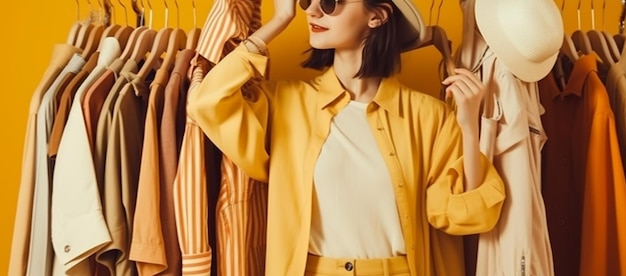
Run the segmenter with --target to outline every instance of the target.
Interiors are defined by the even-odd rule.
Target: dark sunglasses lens
[[[331,14],[334,12],[336,4],[336,1],[334,0],[320,0],[320,3],[322,11],[327,14]]]
[[[299,4],[302,9],[305,10],[310,6],[312,0],[299,0]]]
[[[320,5],[323,12],[327,14],[331,14],[334,12],[336,4],[336,0],[320,0]],[[311,5],[312,0],[298,0],[299,4],[302,9],[305,10]]]

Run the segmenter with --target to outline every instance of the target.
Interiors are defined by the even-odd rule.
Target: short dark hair
[[[366,39],[362,55],[362,63],[360,68],[354,77],[388,77],[399,71],[401,66],[401,47],[397,33],[397,26],[401,19],[402,15],[399,10],[391,0],[365,0],[364,2],[367,7],[371,9],[380,6],[380,3],[389,3],[393,8],[387,11],[389,15],[389,20],[377,28],[371,30],[370,34]],[[333,64],[334,60],[334,49],[320,49],[310,48],[305,52],[310,52],[310,57],[301,64],[303,67],[320,70]],[[384,9],[388,6],[382,6]]]

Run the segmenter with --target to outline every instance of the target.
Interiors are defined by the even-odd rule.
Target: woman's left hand
[[[441,83],[449,86],[445,89],[446,97],[453,96],[457,107],[457,120],[460,127],[464,130],[470,130],[475,131],[478,129],[479,113],[482,99],[486,91],[486,87],[473,73],[466,69],[460,68],[455,70],[456,75],[450,76]]]

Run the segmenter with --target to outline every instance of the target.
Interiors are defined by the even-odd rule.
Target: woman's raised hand
[[[450,76],[441,83],[448,86],[445,91],[446,93],[446,97],[453,96],[457,107],[457,120],[461,129],[475,131],[478,129],[478,124],[480,107],[482,99],[486,91],[486,87],[473,73],[466,69],[461,68],[455,70],[456,75]]]
[[[256,32],[251,35],[262,40],[266,44],[268,44],[286,28],[292,21],[295,17],[296,13],[296,4],[298,0],[274,0],[273,3],[274,14],[272,18],[265,24],[259,28]]]

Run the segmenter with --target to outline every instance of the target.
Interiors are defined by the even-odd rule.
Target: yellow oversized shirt
[[[312,207],[313,171],[319,153],[329,132],[331,119],[350,102],[350,95],[341,85],[332,69],[328,69],[320,76],[310,81],[263,81],[254,87],[245,83],[252,78],[262,76],[266,71],[268,57],[250,53],[241,44],[211,70],[197,89],[190,93],[188,101],[188,113],[222,152],[252,178],[269,183],[266,275],[275,276],[303,275],[307,258]],[[486,158],[480,159],[486,175],[481,185],[473,191],[463,192],[463,166],[461,133],[454,114],[439,100],[401,85],[395,77],[382,80],[375,98],[367,107],[367,119],[391,176],[409,263],[411,275],[464,275],[462,240],[459,235],[478,233],[490,230],[497,222],[505,195],[502,180]]]

